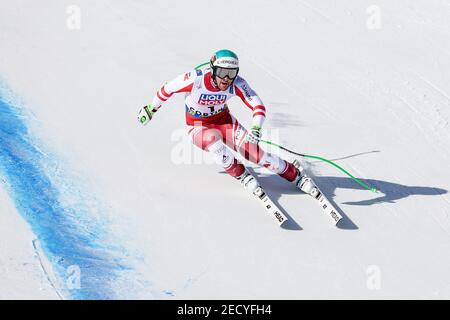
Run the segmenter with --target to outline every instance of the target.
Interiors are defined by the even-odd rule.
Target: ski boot
[[[297,187],[298,188],[305,193],[310,195],[315,198],[320,195],[320,191],[312,180],[304,171],[303,167],[301,167],[300,163],[298,160],[294,160],[293,164],[298,170],[298,174],[297,178],[293,181],[294,183]]]
[[[241,185],[246,189],[252,193],[257,196],[261,196],[264,192],[260,186],[258,182],[255,177],[252,176],[246,169],[243,174],[235,178],[240,181]]]

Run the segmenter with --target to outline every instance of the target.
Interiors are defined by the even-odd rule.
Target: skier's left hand
[[[254,144],[258,144],[261,139],[262,135],[261,128],[260,126],[254,125],[253,127],[252,125],[250,132],[248,132],[246,138],[247,142]]]
[[[152,105],[149,105],[142,107],[139,112],[138,117],[137,117],[139,121],[142,125],[146,125],[153,117],[153,115],[156,113],[157,109],[152,107]]]

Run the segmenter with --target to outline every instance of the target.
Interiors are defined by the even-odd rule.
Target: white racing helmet
[[[215,82],[215,76],[218,76],[220,78],[224,78],[228,76],[233,82],[239,71],[239,62],[238,57],[232,50],[223,49],[218,51],[211,57],[210,61],[210,65],[212,72],[213,81]]]

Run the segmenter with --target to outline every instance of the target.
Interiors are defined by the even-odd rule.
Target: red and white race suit
[[[237,95],[252,112],[252,125],[261,126],[264,122],[266,114],[266,109],[261,99],[257,94],[242,77],[238,76],[232,84],[226,91],[222,91],[214,85],[209,67],[185,73],[166,83],[158,90],[152,102],[152,106],[157,109],[175,93],[185,92],[186,123],[188,127],[188,132],[193,143],[200,148],[214,154],[218,162],[222,164],[226,172],[235,177],[239,176],[244,172],[245,168],[235,157],[231,150],[238,152],[246,159],[252,162],[265,167],[290,181],[296,180],[298,170],[290,163],[273,154],[263,151],[257,144],[253,144],[246,141],[247,130],[231,115],[227,104],[227,100]]]

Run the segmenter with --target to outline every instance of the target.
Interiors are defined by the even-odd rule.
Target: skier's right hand
[[[138,117],[139,122],[143,125],[146,125],[152,118],[155,113],[156,113],[157,109],[152,107],[151,105],[147,105],[143,107],[142,107],[139,112]]]
[[[262,134],[261,131],[261,126],[255,125],[251,128],[250,132],[247,133],[246,138],[247,142],[251,143],[252,144],[258,144],[261,139]]]

